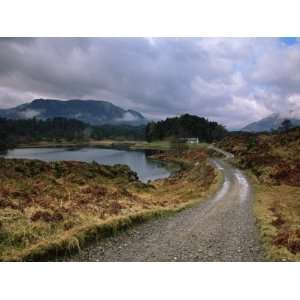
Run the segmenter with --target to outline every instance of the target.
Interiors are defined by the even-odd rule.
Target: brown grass
[[[21,160],[8,160],[0,159],[0,260],[36,260],[43,257],[49,257],[76,251],[92,240],[112,234],[117,230],[124,228],[152,217],[174,212],[204,199],[215,190],[220,180],[215,171],[207,162],[206,154],[198,148],[187,152],[184,157],[185,167],[173,177],[148,184],[144,184],[138,181],[135,173],[125,166],[118,165],[113,167],[79,162],[64,162],[48,163],[39,161]],[[170,159],[174,160],[179,159],[171,155]]]
[[[254,134],[243,134],[230,136],[218,143],[220,147],[234,154],[238,165],[242,168],[251,170],[254,175],[258,178],[261,183],[269,185],[277,185],[282,184],[300,187],[300,128],[295,128],[287,132],[268,134],[252,135]]]
[[[288,185],[274,186],[259,185],[255,184],[256,196],[256,200],[254,205],[254,209],[258,222],[261,233],[263,243],[268,254],[269,260],[282,261],[300,261],[300,189],[296,187],[286,186]]]
[[[254,209],[257,219],[262,239],[267,255],[270,260],[281,261],[300,261],[300,158],[299,154],[300,150],[300,128],[296,128],[285,132],[255,135],[253,134],[244,134],[229,136],[219,143],[219,146],[226,150],[235,154],[235,161],[238,166],[249,171],[250,177],[252,178],[256,193],[256,200],[254,204]]]

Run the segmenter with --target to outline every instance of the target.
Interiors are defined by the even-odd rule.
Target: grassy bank
[[[0,159],[0,260],[9,261],[46,259],[78,250],[91,241],[112,234],[116,231],[153,217],[173,213],[186,207],[204,200],[216,190],[221,181],[220,177],[208,163],[206,153],[200,149],[193,149],[178,157],[173,153],[165,154],[164,158],[186,164],[184,168],[172,177],[147,184],[139,182],[135,173],[125,166],[105,166],[94,163],[90,164],[81,162],[57,162],[49,163],[32,160],[10,160]]]
[[[300,261],[300,159],[299,155],[300,147],[300,129],[295,128],[287,132],[257,135],[247,134],[238,135],[229,137],[220,142],[219,146],[235,155],[235,162],[240,168],[248,170],[251,179],[255,190],[255,195],[254,210],[261,235],[262,241],[269,259],[273,261]]]
[[[18,145],[18,148],[35,148],[68,147],[82,147],[89,146],[113,148],[126,148],[130,150],[170,150],[170,142],[166,141],[158,141],[152,142],[140,141],[122,140],[124,141],[108,140],[91,140],[84,142],[62,142],[58,143],[52,142],[42,142],[26,144],[22,144]]]
[[[300,190],[299,188],[286,185],[272,186],[257,184],[255,186],[256,200],[254,206],[254,210],[260,230],[263,243],[267,251],[268,259],[272,261],[300,261]]]

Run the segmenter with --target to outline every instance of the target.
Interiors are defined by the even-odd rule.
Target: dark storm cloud
[[[265,116],[273,111],[282,109],[290,105],[297,106],[300,89],[300,52],[299,43],[287,44],[278,39],[216,39],[160,38],[156,39],[124,38],[0,38],[0,108],[10,107],[42,97],[47,98],[73,99],[77,98],[107,100],[124,107],[139,110],[147,116],[156,118],[174,115],[186,112],[198,114],[223,122],[230,127],[237,127]]]

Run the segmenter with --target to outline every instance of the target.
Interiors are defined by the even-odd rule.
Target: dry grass
[[[254,205],[254,209],[259,225],[263,243],[267,251],[268,256],[270,260],[281,261],[300,261],[300,188],[285,185],[277,186],[255,185],[256,195],[256,200]]]
[[[260,182],[269,185],[274,185],[283,184],[300,187],[300,128],[295,128],[287,132],[279,133],[254,135],[252,134],[244,134],[229,136],[217,144],[225,150],[234,154],[238,165],[242,168],[251,170],[254,175],[258,178]]]
[[[256,200],[254,206],[254,210],[258,221],[263,243],[265,247],[267,255],[270,260],[282,261],[300,261],[300,158],[299,154],[300,150],[300,128],[296,128],[287,132],[281,133],[254,135],[249,134],[237,135],[228,137],[219,143],[222,148],[235,154],[237,166],[249,170],[254,183],[256,194]]]
[[[48,257],[67,253],[78,250],[91,240],[111,234],[118,230],[152,217],[174,212],[205,198],[215,190],[220,180],[215,171],[207,162],[206,156],[201,149],[189,150],[184,159],[185,167],[173,177],[163,180],[159,180],[151,184],[144,184],[138,181],[135,173],[125,166],[118,165],[113,167],[79,162],[64,162],[48,163],[39,161],[21,160],[0,160],[0,260],[36,260],[40,257]],[[169,159],[176,160],[177,158],[171,155]]]

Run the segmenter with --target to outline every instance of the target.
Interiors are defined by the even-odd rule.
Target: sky
[[[185,113],[196,114],[221,123],[229,129],[238,129],[252,122],[267,116],[272,113],[293,111],[294,116],[300,117],[300,39],[292,37],[288,38],[0,38],[0,108],[10,108],[37,98],[60,99],[92,99],[109,101],[124,108],[137,110],[150,119],[160,119]]]

